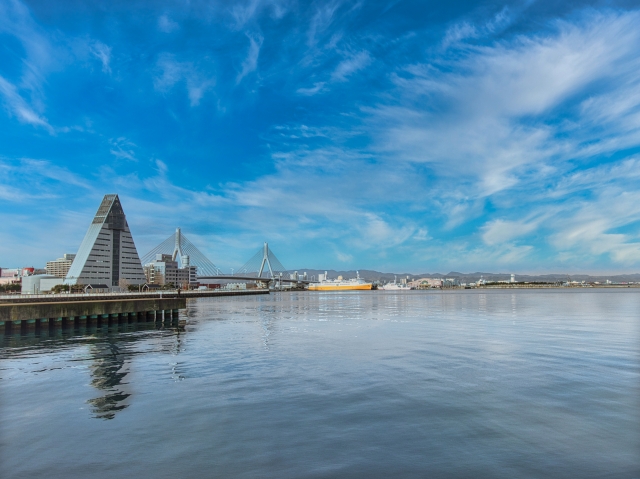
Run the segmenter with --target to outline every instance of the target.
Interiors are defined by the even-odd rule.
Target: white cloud
[[[26,123],[34,126],[38,126],[43,128],[53,135],[54,130],[45,118],[36,113],[33,109],[18,92],[17,88],[11,83],[0,75],[0,94],[9,113],[14,116],[22,123]]]
[[[564,128],[570,127],[563,123],[550,124],[545,121],[548,114],[597,82],[612,82],[611,96],[619,80],[638,67],[637,45],[640,41],[640,31],[636,27],[640,20],[638,12],[618,15],[586,15],[576,25],[560,21],[554,34],[517,38],[511,43],[503,42],[487,47],[477,47],[460,60],[448,62],[442,71],[432,65],[413,65],[394,78],[397,87],[395,104],[390,102],[366,111],[371,114],[371,125],[377,151],[395,159],[428,164],[438,175],[472,181],[473,187],[466,195],[487,196],[515,187],[532,168],[544,172],[546,166],[587,153],[575,140],[563,139]],[[638,131],[634,129],[636,118],[629,114],[627,123],[633,131],[629,138],[637,139]],[[591,131],[582,131],[571,137],[593,138]],[[595,100],[582,108],[583,114],[595,106]],[[631,89],[637,90],[638,84],[634,83]]]
[[[54,49],[43,31],[34,21],[27,7],[19,1],[0,2],[0,34],[7,34],[17,39],[24,50],[24,55],[21,59],[22,65],[22,70],[18,80],[0,76],[0,94],[9,113],[23,123],[44,128],[52,135],[55,131],[41,113],[44,109],[43,103],[43,87],[46,75],[59,61],[59,52]]]
[[[310,47],[314,47],[318,41],[317,37],[325,31],[330,26],[334,19],[335,14],[342,2],[338,0],[334,0],[317,6],[316,11],[311,20],[307,36],[307,43]]]
[[[361,51],[350,56],[339,63],[339,64],[333,72],[331,76],[331,80],[340,82],[345,81],[356,72],[365,68],[371,63],[371,58],[369,52],[365,51]]]
[[[441,43],[443,50],[453,46],[457,46],[465,40],[488,36],[496,33],[502,30],[510,24],[513,20],[508,7],[506,6],[488,21],[481,25],[476,26],[468,21],[461,21],[454,24],[448,28]]]
[[[101,61],[102,65],[102,72],[111,74],[110,62],[111,58],[111,48],[99,41],[94,41],[90,47],[90,50],[93,55]]]
[[[311,96],[323,91],[324,91],[325,87],[325,82],[315,82],[312,87],[308,88],[299,88],[295,91],[299,94],[307,96]]]
[[[473,25],[466,21],[455,24],[448,29],[442,42],[442,45],[445,49],[452,45],[456,44],[463,40],[470,38],[474,38],[478,36],[477,29]]]
[[[59,60],[59,52],[51,44],[45,33],[32,18],[29,9],[21,2],[14,0],[0,3],[0,33],[8,34],[18,39],[24,49],[23,68],[19,87],[29,90],[33,93],[40,95],[45,75]]]
[[[135,144],[123,137],[115,139],[110,139],[109,142],[111,146],[110,149],[110,153],[118,159],[124,159],[133,161],[137,161],[134,150]]]
[[[541,219],[529,221],[509,221],[499,219],[490,221],[482,227],[482,239],[487,245],[492,245],[511,242],[514,239],[527,235],[538,228]]]
[[[549,198],[562,198],[583,191],[595,191],[600,190],[603,186],[614,184],[623,185],[627,188],[636,186],[640,180],[640,158],[635,156],[610,164],[606,164],[572,172],[567,174],[559,179],[553,187],[538,193],[537,197],[543,195]]]
[[[66,168],[60,167],[50,161],[30,158],[12,159],[0,158],[0,196],[5,200],[15,202],[23,202],[36,199],[54,198],[62,196],[66,190],[80,191],[90,189],[91,182],[75,174]],[[16,188],[15,185],[29,185],[28,188]]]
[[[419,228],[416,232],[413,237],[414,240],[419,241],[426,241],[432,239],[429,235],[427,229],[425,228]]]
[[[165,92],[169,91],[173,86],[183,78],[184,67],[182,63],[176,61],[174,56],[169,54],[162,54],[157,61],[157,68],[161,71],[160,75],[156,75],[153,80],[155,88],[160,91]]]
[[[280,19],[288,12],[290,0],[249,0],[247,1],[238,1],[234,2],[230,12],[234,20],[234,27],[237,29],[243,28],[246,24],[256,20],[259,15],[266,10],[270,10],[272,19]]]
[[[91,189],[90,182],[84,178],[75,174],[66,168],[58,166],[53,162],[46,160],[41,160],[26,158],[20,159],[19,174],[27,177],[38,178],[43,178],[57,182],[61,184],[79,187],[85,189]]]
[[[158,19],[158,29],[162,32],[167,33],[171,33],[179,29],[179,24],[170,18],[167,14],[162,14]]]
[[[160,174],[161,175],[163,175],[167,173],[168,169],[167,165],[162,160],[156,159],[155,162],[157,167]]]
[[[640,222],[640,191],[621,191],[614,186],[605,186],[594,200],[588,201],[575,200],[564,207],[554,219],[553,227],[556,232],[551,237],[552,243],[561,251],[566,250],[574,253],[585,253],[592,257],[607,254],[616,262],[624,264],[640,262],[640,235],[636,228],[634,233],[617,231],[621,228]]]
[[[301,87],[296,90],[296,93],[306,96],[311,96],[320,93],[325,93],[329,91],[328,84],[338,82],[344,82],[348,80],[350,76],[370,65],[372,61],[371,57],[368,51],[363,50],[356,53],[348,53],[344,59],[340,61],[330,76],[329,81],[319,81],[314,83],[312,87]]]
[[[336,252],[336,256],[339,261],[347,263],[353,261],[353,255],[341,252],[337,251],[339,252]]]
[[[241,71],[236,78],[236,82],[237,84],[247,75],[257,69],[258,59],[263,40],[263,37],[259,35],[255,37],[248,35],[249,41],[249,49],[246,57],[242,64],[242,68]]]
[[[156,65],[156,74],[153,79],[155,89],[161,92],[166,93],[170,91],[177,83],[184,82],[190,102],[191,107],[199,105],[200,101],[206,92],[215,85],[215,79],[205,74],[195,65],[191,62],[179,62],[173,54],[164,53],[159,56]]]
[[[97,40],[60,38],[59,32],[50,33],[45,30],[34,20],[28,7],[18,0],[0,2],[0,34],[6,34],[18,40],[22,47],[23,53],[20,59],[22,67],[20,73],[11,78],[6,75],[0,77],[0,94],[9,113],[22,123],[44,128],[51,134],[58,132],[68,132],[79,128],[66,126],[54,128],[44,116],[45,106],[45,89],[47,85],[47,75],[59,70],[73,60],[84,59],[91,54],[101,62],[103,72],[110,74],[111,48]]]
[[[359,238],[354,242],[362,249],[375,248],[390,248],[402,244],[415,234],[415,229],[412,225],[402,224],[394,226],[377,214],[368,212],[363,215],[363,221],[357,226],[361,233]]]

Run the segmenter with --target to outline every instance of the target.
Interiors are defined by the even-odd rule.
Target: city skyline
[[[267,240],[288,268],[395,271],[493,271],[542,274],[548,272],[634,273],[640,271],[640,79],[636,76],[640,65],[640,10],[630,2],[468,2],[453,6],[412,1],[303,3],[286,0],[198,3],[162,2],[98,3],[0,0],[0,267],[36,266],[77,251],[96,206],[105,194],[119,194],[141,257],[179,227],[211,261],[226,271],[241,264]]]

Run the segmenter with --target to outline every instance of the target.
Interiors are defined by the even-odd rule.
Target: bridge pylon
[[[262,277],[265,265],[267,265],[272,278],[274,277],[273,269],[271,265],[271,263],[269,259],[269,249],[268,244],[269,243],[265,242],[263,248],[263,256],[262,260],[261,265],[258,272],[258,277]]]
[[[256,278],[262,278],[264,273],[266,279],[276,279],[287,273],[286,269],[270,249],[268,243],[264,242],[263,247],[261,247],[249,261],[239,268],[236,269],[236,274],[247,276],[251,276],[255,275]]]
[[[220,270],[194,245],[182,233],[180,228],[176,228],[176,232],[145,255],[141,260],[143,265],[155,260],[156,254],[164,254],[171,255],[173,261],[179,261],[180,267],[197,266],[198,276],[220,274]]]

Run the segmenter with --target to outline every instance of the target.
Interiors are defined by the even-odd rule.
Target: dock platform
[[[12,332],[27,331],[47,328],[95,326],[137,322],[178,321],[179,310],[186,308],[186,298],[138,298],[136,299],[119,299],[84,301],[16,303],[0,304],[0,332]]]

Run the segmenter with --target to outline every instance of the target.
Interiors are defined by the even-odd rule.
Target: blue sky
[[[640,268],[640,9],[637,2],[487,2],[238,0],[234,1],[34,1],[0,0],[0,267],[38,265],[77,249],[104,193],[119,193],[140,254],[144,254],[178,227],[223,270],[239,267],[267,240],[286,268],[375,269],[385,271],[637,272]]]

